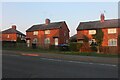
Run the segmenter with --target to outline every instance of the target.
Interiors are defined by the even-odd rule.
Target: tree
[[[93,37],[96,41],[97,45],[96,48],[97,46],[97,51],[99,54],[99,47],[102,45],[104,33],[103,33],[102,29],[97,29],[96,32],[95,36],[94,34]]]

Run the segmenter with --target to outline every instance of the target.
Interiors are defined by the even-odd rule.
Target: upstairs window
[[[109,39],[108,42],[108,46],[117,46],[117,39]]]
[[[96,34],[96,30],[89,30],[89,34],[93,34],[91,35]]]
[[[38,35],[38,31],[34,31],[33,34],[34,35]]]
[[[45,34],[50,34],[50,30],[45,30]]]
[[[112,34],[116,33],[116,28],[110,28],[112,29],[108,29],[108,34]]]

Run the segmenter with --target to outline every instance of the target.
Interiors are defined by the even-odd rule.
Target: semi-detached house
[[[69,32],[70,32],[68,27],[65,21],[57,22],[51,22],[50,19],[46,19],[44,24],[40,24],[34,25],[27,30],[26,31],[27,46],[29,47],[33,45],[31,44],[37,44],[35,45],[41,47],[45,48],[49,48],[50,45],[54,45],[56,46],[60,44],[67,44],[69,40]]]

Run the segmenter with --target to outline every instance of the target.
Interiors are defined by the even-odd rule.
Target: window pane
[[[45,30],[45,34],[50,34],[50,30]]]
[[[45,44],[50,44],[50,39],[48,38],[45,39]]]
[[[112,29],[108,29],[108,33],[111,34],[116,33],[116,28],[110,28]]]
[[[96,30],[89,30],[89,34],[96,34]]]
[[[38,35],[38,31],[34,31],[33,34],[34,35]]]
[[[117,39],[109,39],[108,44],[108,46],[117,46]]]

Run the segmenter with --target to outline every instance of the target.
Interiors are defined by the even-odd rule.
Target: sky
[[[1,12],[0,16],[2,16],[0,21],[2,24],[0,26],[2,26],[2,29],[0,30],[4,30],[7,29],[11,27],[11,25],[15,24],[17,26],[17,30],[18,30],[24,33],[25,35],[26,30],[32,26],[32,25],[37,24],[41,24],[45,23],[45,19],[48,18],[52,21],[50,22],[56,22],[65,21],[67,24],[70,30],[70,36],[76,34],[76,29],[80,22],[84,22],[91,21],[100,20],[100,14],[103,13],[104,13],[105,17],[105,19],[117,19],[118,17],[118,2],[83,2],[18,2],[10,1],[12,2],[7,2],[8,1],[0,3],[0,14]]]

